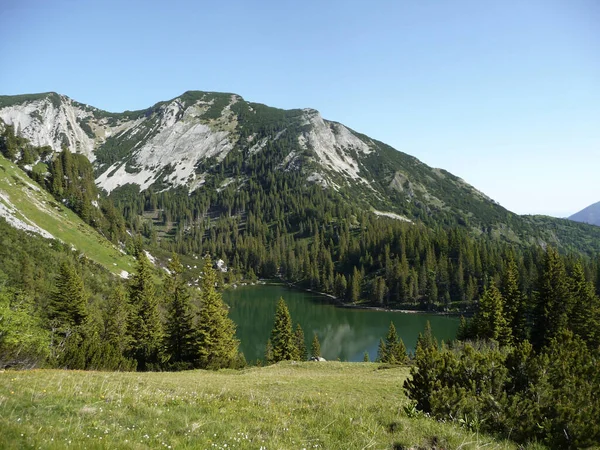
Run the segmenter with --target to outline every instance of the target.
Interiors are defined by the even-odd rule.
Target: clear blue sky
[[[323,116],[383,141],[432,165],[455,173],[512,211],[567,216],[600,199],[600,0],[401,1],[160,1],[1,0],[0,55],[0,95],[55,91],[108,111],[141,109],[189,90],[235,92],[249,100],[283,108],[311,107],[320,110]]]

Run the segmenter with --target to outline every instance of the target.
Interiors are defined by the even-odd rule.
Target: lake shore
[[[471,313],[464,311],[430,311],[415,309],[404,309],[390,308],[365,304],[348,304],[344,303],[338,298],[333,295],[308,288],[304,288],[292,283],[286,282],[282,280],[260,279],[258,281],[250,283],[240,283],[240,287],[249,286],[264,285],[285,286],[299,291],[308,292],[331,300],[331,303],[340,308],[355,309],[377,311],[410,314],[430,314],[444,316],[452,316],[457,317],[464,316],[469,317]],[[235,284],[227,287],[235,289],[239,286]]]

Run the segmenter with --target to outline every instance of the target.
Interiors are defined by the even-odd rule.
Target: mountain
[[[136,184],[143,190],[151,186],[166,188],[185,186],[190,193],[206,182],[207,168],[237,154],[247,159],[261,152],[273,150],[277,143],[285,143],[285,148],[278,147],[276,157],[278,170],[300,172],[306,182],[348,193],[359,194],[358,198],[374,206],[390,208],[397,214],[413,217],[428,215],[435,211],[464,217],[471,216],[481,220],[487,215],[498,217],[507,214],[505,210],[459,178],[443,170],[433,169],[410,156],[335,122],[324,120],[316,110],[308,109],[286,111],[244,101],[240,96],[233,94],[188,92],[167,102],[161,102],[146,110],[113,114],[76,102],[64,96],[53,93],[6,97],[0,97],[0,118],[33,144],[39,146],[50,146],[56,152],[65,146],[88,157],[94,164],[97,174],[97,184],[109,193],[125,184]],[[251,174],[241,173],[234,178],[225,180],[224,184],[242,185]]]
[[[209,189],[219,196],[220,208],[215,209],[214,199],[208,201],[213,214],[220,214],[225,207],[230,214],[238,199],[222,200],[244,191],[251,192],[256,183],[265,187],[281,177],[282,188],[292,186],[298,195],[306,195],[306,189],[320,188],[335,201],[353,205],[363,211],[408,222],[421,222],[431,227],[461,226],[474,235],[487,235],[510,243],[527,244],[548,244],[589,252],[579,235],[583,234],[586,242],[589,229],[574,231],[558,219],[523,217],[513,214],[458,177],[442,169],[431,168],[414,157],[335,122],[323,119],[317,110],[309,109],[282,110],[246,101],[236,94],[189,91],[171,100],[160,102],[145,110],[110,113],[75,101],[63,95],[49,93],[14,96],[0,96],[0,119],[33,144],[57,153],[63,148],[85,155],[93,164],[97,185],[121,205],[126,215],[132,208],[136,193],[144,192],[148,202],[157,202],[149,197],[171,192],[182,200],[184,194],[191,198],[200,191]],[[539,226],[552,220],[552,228]],[[157,209],[142,205],[144,211]],[[237,207],[238,212],[247,213],[246,209]]]
[[[578,222],[586,223],[594,225],[600,226],[600,202],[597,202],[570,216],[569,219]]]

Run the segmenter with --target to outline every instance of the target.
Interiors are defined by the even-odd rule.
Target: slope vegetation
[[[102,265],[112,272],[118,274],[131,271],[133,259],[125,255],[90,226],[86,224],[70,209],[56,202],[56,200],[14,164],[0,155],[0,215],[10,224],[15,227],[38,234],[44,237],[57,239],[69,245],[97,263]]]

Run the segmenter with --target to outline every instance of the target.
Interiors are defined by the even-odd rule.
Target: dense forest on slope
[[[378,216],[352,202],[350,197],[341,192],[306,183],[300,172],[277,170],[287,147],[295,144],[286,141],[285,135],[269,145],[268,150],[243,157],[241,153],[230,152],[222,163],[209,163],[200,169],[209,173],[204,186],[190,193],[184,187],[157,192],[154,187],[140,193],[136,185],[128,185],[113,191],[108,198],[103,197],[94,184],[91,164],[81,154],[71,154],[67,149],[54,155],[47,154],[45,163],[39,162],[28,172],[62,203],[70,207],[108,238],[131,252],[134,240],[125,232],[126,226],[135,235],[143,235],[147,247],[165,259],[174,251],[189,261],[195,255],[210,255],[215,259],[222,259],[229,268],[225,281],[234,282],[243,278],[281,278],[289,282],[333,295],[345,303],[365,303],[379,306],[427,309],[471,309],[489,283],[501,279],[507,257],[513,254],[521,277],[521,290],[530,293],[539,269],[542,246],[510,243],[496,237],[493,229],[473,234],[472,229],[454,224],[409,222]],[[532,227],[542,225],[552,233],[575,236],[578,241],[593,248],[600,243],[586,225],[565,221],[569,226],[549,218],[525,217],[523,222]],[[41,160],[44,151],[16,137],[12,128],[7,125],[0,141],[3,154],[12,156],[21,165],[26,152]],[[596,283],[599,276],[599,259],[595,257],[583,260],[586,278]],[[280,110],[276,110],[271,129],[263,122],[253,125],[252,132],[264,126],[269,133],[280,127]],[[253,173],[239,186],[225,183],[241,173]],[[566,244],[562,250],[575,256],[576,247]],[[44,170],[33,170],[43,164]]]

